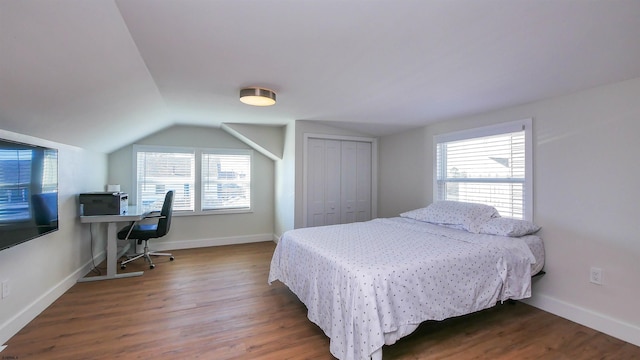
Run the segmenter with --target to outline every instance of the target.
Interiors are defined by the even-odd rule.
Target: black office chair
[[[168,256],[171,261],[175,260],[171,253],[161,253],[149,251],[148,242],[150,239],[159,238],[166,235],[169,231],[171,223],[173,204],[174,191],[168,191],[165,196],[165,199],[159,216],[151,216],[144,218],[158,218],[157,223],[147,224],[138,224],[135,222],[128,226],[122,229],[118,233],[118,239],[125,240],[137,240],[137,244],[144,242],[144,252],[128,256],[127,259],[121,262],[120,267],[122,269],[126,268],[126,264],[142,257],[149,263],[150,270],[155,268],[150,256]]]

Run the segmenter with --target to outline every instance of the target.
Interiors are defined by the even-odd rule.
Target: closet
[[[306,145],[306,210],[305,227],[338,224],[370,220],[372,216],[372,195],[373,147],[371,141],[362,141],[320,138],[308,137]]]

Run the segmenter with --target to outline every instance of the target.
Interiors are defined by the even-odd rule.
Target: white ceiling
[[[293,120],[318,120],[375,135],[391,133],[439,121],[534,101],[618,81],[640,77],[640,0],[593,0],[400,0],[56,0],[0,0],[0,128],[107,153],[175,123],[218,126],[223,122],[285,124]],[[249,107],[238,101],[239,88],[256,85],[276,90],[278,103],[268,108]]]

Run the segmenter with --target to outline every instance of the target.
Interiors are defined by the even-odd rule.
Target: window
[[[202,153],[202,210],[209,210],[243,208],[250,208],[250,177],[251,161],[250,156],[246,154],[212,152]]]
[[[174,212],[190,212],[194,214],[203,214],[219,212],[242,212],[251,210],[251,173],[252,151],[239,149],[209,149],[142,146],[136,145],[134,149],[135,176],[137,205],[157,210],[161,208],[165,193],[170,190],[174,190]]]
[[[58,184],[57,163],[57,151],[52,149],[0,149],[0,201],[3,205],[0,211],[0,222],[30,220],[33,214],[32,203],[32,197],[37,194],[50,193],[56,193]]]
[[[434,187],[434,199],[481,203],[493,206],[505,217],[532,220],[532,182],[531,119],[465,131],[435,136]]]

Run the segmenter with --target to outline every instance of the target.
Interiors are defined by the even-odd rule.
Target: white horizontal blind
[[[58,151],[50,149],[44,149],[44,162],[42,178],[42,193],[48,193],[57,192],[58,188],[58,168],[57,164],[58,158]]]
[[[29,207],[32,160],[32,150],[27,150],[17,149],[15,150],[0,150],[0,203],[5,204],[0,207],[0,222],[20,220],[29,220],[31,216]]]
[[[492,205],[500,212],[501,216],[519,219],[525,218],[526,155],[525,146],[525,129],[508,132],[492,135],[449,141],[436,141],[436,179],[437,199],[479,203]]]
[[[136,175],[137,179],[137,206],[147,207],[153,210],[160,210],[162,206],[166,192],[174,189],[174,198],[173,211],[193,211],[195,207],[194,197],[195,179],[195,154],[193,150],[181,152],[177,151],[137,151]]]
[[[234,150],[230,151],[223,151],[219,150],[214,152],[202,152],[202,210],[250,209],[251,204],[251,151]]]
[[[29,149],[12,149],[10,150],[0,150],[0,204],[0,223],[8,221],[25,220],[31,219],[31,194],[36,193],[57,193],[57,150],[45,149],[42,153]],[[34,166],[34,162],[43,161],[42,174],[32,172],[32,168],[40,168],[40,166]],[[41,175],[40,181],[33,181],[31,177]],[[31,188],[35,186],[41,187],[36,189]]]

